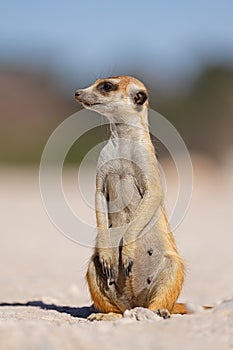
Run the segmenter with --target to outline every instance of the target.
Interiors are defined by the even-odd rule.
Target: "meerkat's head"
[[[135,78],[128,76],[118,76],[98,80],[92,85],[90,87],[75,91],[75,99],[82,104],[86,108],[97,112],[107,117],[112,122],[127,122],[134,117],[139,115],[142,117],[146,114],[148,106],[148,95],[147,90],[143,84]]]

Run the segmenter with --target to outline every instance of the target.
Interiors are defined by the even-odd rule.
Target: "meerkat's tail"
[[[173,308],[172,312],[170,313],[175,314],[182,314],[182,315],[186,314],[190,314],[205,311],[203,310],[208,310],[214,308],[210,306],[202,306],[191,304],[176,303]]]

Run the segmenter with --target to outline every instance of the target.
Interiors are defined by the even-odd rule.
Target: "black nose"
[[[75,97],[79,97],[81,94],[82,93],[78,90],[76,91],[75,92]]]

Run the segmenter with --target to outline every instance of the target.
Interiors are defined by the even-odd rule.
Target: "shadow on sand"
[[[39,300],[34,300],[36,301],[29,301],[25,303],[16,302],[14,303],[7,303],[9,302],[0,303],[0,307],[6,307],[4,306],[13,307],[37,307],[44,310],[54,310],[61,313],[65,313],[70,315],[74,317],[82,318],[86,319],[90,314],[96,312],[96,310],[93,305],[91,306],[85,306],[78,308],[79,307],[60,306],[53,304],[47,304]]]

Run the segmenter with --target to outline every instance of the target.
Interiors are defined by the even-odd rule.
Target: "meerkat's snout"
[[[78,91],[75,91],[75,99],[78,100],[79,100],[79,96],[81,95],[81,91],[80,90],[76,90]]]
[[[84,100],[85,101],[82,100],[83,90],[79,89],[81,90],[76,90],[75,93],[75,98],[78,102],[82,103],[86,101]]]
[[[93,95],[89,90],[91,89],[89,88],[85,89],[82,89],[75,91],[75,99],[80,103],[86,108],[91,109],[91,107],[99,103]]]

